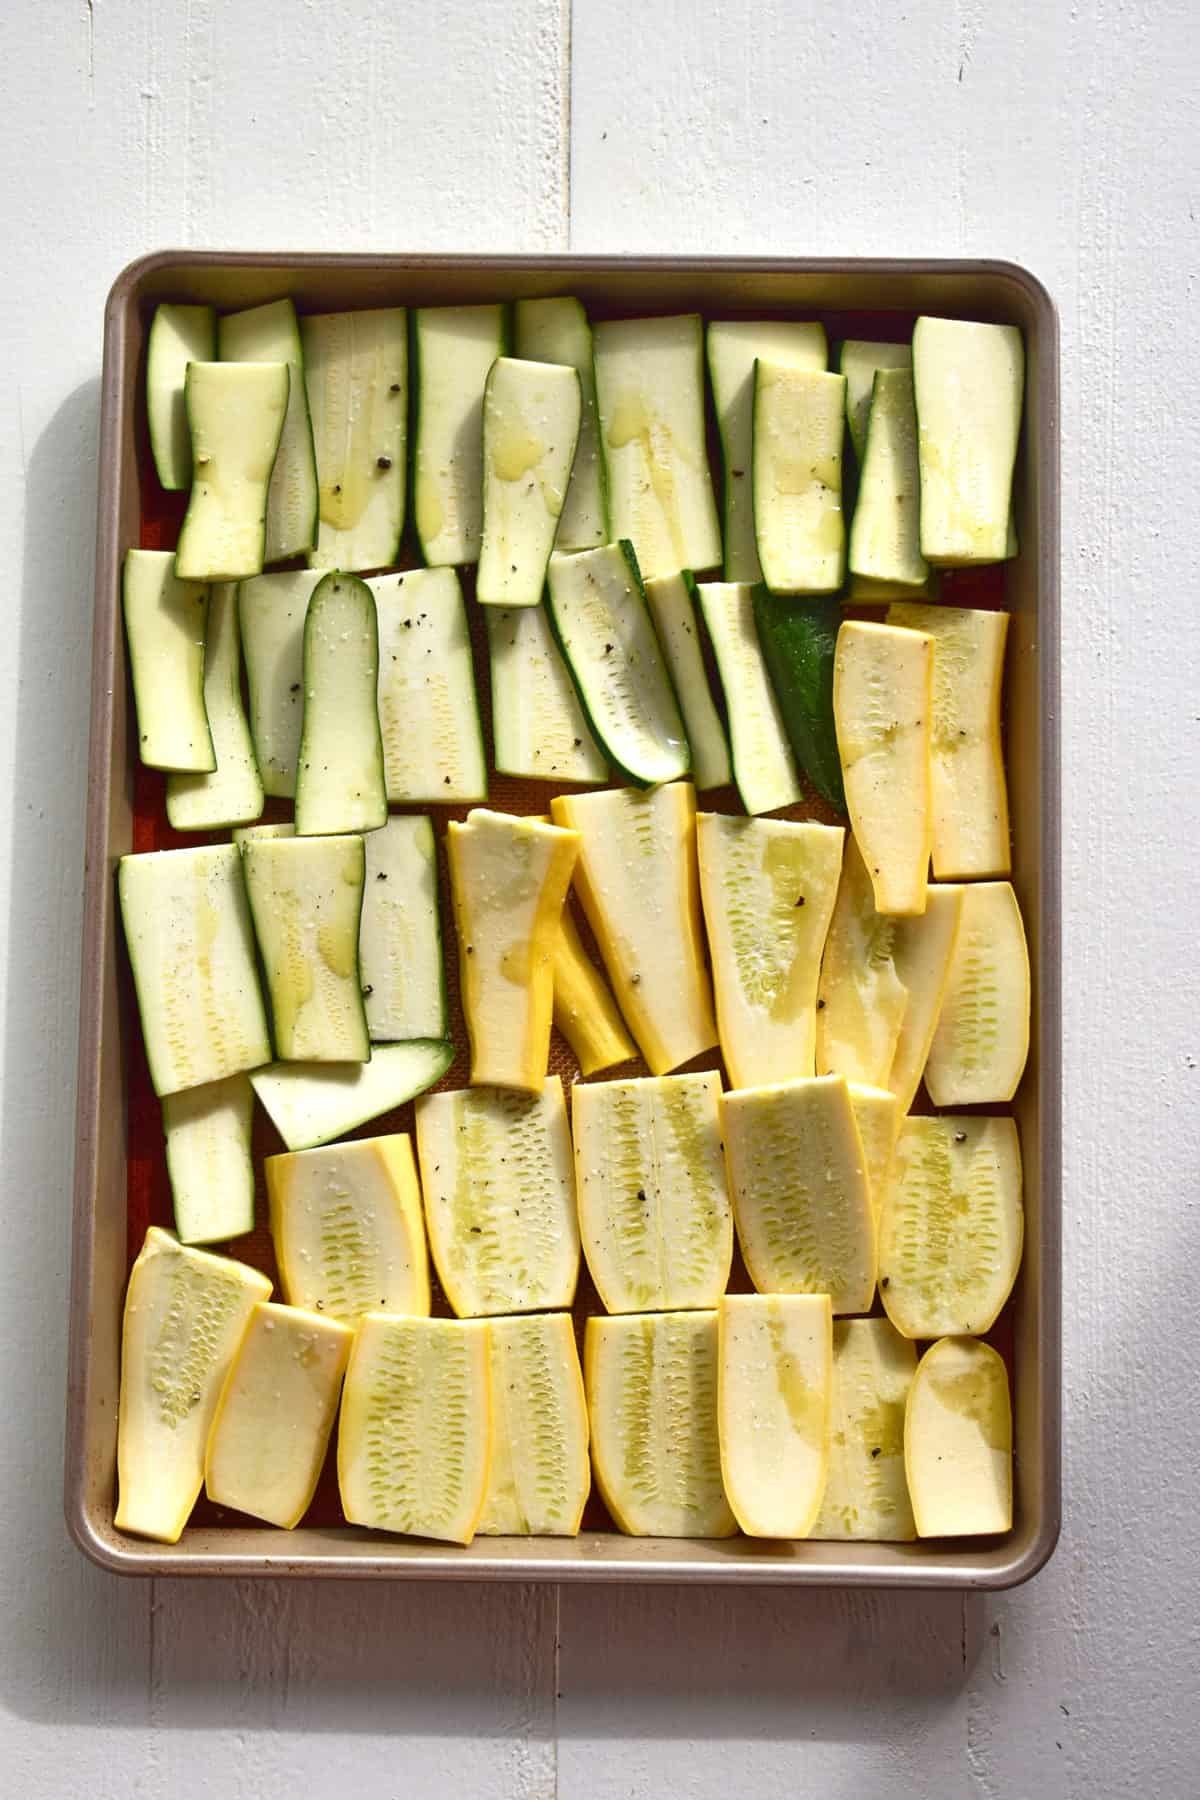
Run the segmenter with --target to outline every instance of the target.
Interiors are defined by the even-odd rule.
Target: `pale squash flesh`
[[[832,1378],[832,1317],[828,1295],[770,1295],[725,1295],[719,1306],[719,1436],[723,1482],[732,1510],[746,1535],[767,1538],[806,1538],[816,1522],[827,1480]]]
[[[920,914],[924,909],[932,840],[930,756],[933,698],[934,642],[926,633],[905,631],[893,626],[846,620],[839,631],[834,665],[833,711],[849,816],[873,885],[877,910],[886,914]]]
[[[912,1541],[916,1534],[906,1480],[904,1456],[905,1405],[917,1364],[914,1344],[899,1335],[887,1319],[834,1320],[829,1469],[819,1517],[810,1535],[817,1540]]]
[[[514,1318],[494,1318],[489,1323],[492,1412],[492,1456],[486,1497],[475,1531],[480,1535],[519,1536],[577,1536],[591,1483],[587,1405],[572,1319],[562,1312]]]
[[[607,984],[585,951],[568,903],[563,908],[559,940],[555,948],[553,1022],[574,1053],[584,1077],[633,1059],[638,1054]]]
[[[901,1116],[909,1111],[919,1088],[940,1013],[960,926],[964,888],[951,884],[929,887],[926,911],[919,916],[897,920],[893,946],[896,971],[907,992],[908,998],[891,1068],[885,1085],[896,1095]]]
[[[923,1537],[978,1535],[1008,1531],[1012,1524],[1012,1415],[1007,1371],[1002,1358],[991,1346],[967,1337],[947,1337],[932,1345],[921,1360],[909,1389],[905,1423],[905,1463],[917,1533]]]
[[[937,1106],[969,1105],[1010,1101],[1015,1094],[1025,1067],[1030,1037],[1030,966],[1022,916],[1015,894],[1009,882],[969,883],[962,887],[962,916],[936,1027],[925,1069],[925,1084]]]
[[[888,1082],[908,1002],[908,993],[896,966],[895,943],[899,920],[877,912],[871,880],[854,837],[847,835],[837,896],[826,940],[818,987],[816,1027],[816,1073],[843,1075],[848,1081],[871,1087],[884,1087]]]
[[[872,1215],[877,1229],[880,1214],[890,1175],[896,1138],[902,1118],[896,1096],[889,1091],[855,1083],[848,1083],[851,1105],[863,1150]]]

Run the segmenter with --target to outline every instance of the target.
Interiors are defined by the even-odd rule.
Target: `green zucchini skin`
[[[767,669],[794,754],[817,792],[843,816],[847,810],[835,729],[832,700],[834,656],[842,612],[835,597],[809,599],[773,595],[760,583],[753,591],[754,616]]]

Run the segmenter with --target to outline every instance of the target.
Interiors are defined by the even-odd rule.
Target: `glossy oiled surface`
[[[5,296],[4,540],[17,582],[0,688],[5,936],[5,1504],[0,1557],[6,1636],[0,1726],[6,1778],[26,1794],[253,1795],[285,1782],[389,1796],[398,1783],[435,1795],[612,1796],[917,1792],[932,1796],[1185,1794],[1195,1778],[1194,1573],[1186,1483],[1196,1457],[1194,1291],[1196,1012],[1190,983],[1196,827],[1190,517],[1169,477],[1188,452],[1199,397],[1192,363],[1163,354],[1188,328],[1195,162],[1190,71],[1198,48],[1190,9],[906,6],[816,18],[803,8],[576,6],[570,58],[560,1],[452,8],[355,0],[331,13],[208,0],[169,10],[135,0],[27,10],[9,26],[13,93],[0,130],[13,180],[2,204],[12,256]],[[1066,1536],[1049,1570],[1013,1597],[612,1588],[113,1582],[66,1543],[59,1507],[64,1337],[54,1313],[66,1283],[100,308],[111,277],[133,254],[168,241],[357,247],[1012,254],[1043,276],[1063,310],[1065,462]]]

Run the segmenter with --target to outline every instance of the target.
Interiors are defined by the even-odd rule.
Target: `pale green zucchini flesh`
[[[499,304],[462,307],[420,308],[414,314],[416,405],[413,492],[416,529],[425,563],[430,566],[467,565],[479,560],[483,520],[483,401],[488,372],[504,351],[507,325],[505,308]]]
[[[325,577],[311,596],[305,618],[303,664],[304,714],[296,777],[295,824],[300,835],[321,835],[378,829],[387,819],[387,799],[378,706],[379,644],[375,601],[370,587],[356,576],[334,572]]]
[[[136,712],[139,759],[149,767],[197,772],[215,769],[216,761],[204,699],[205,646],[209,604],[208,585],[177,579],[172,552],[131,548],[126,553],[123,570],[123,607]]]
[[[301,323],[307,398],[310,411],[319,486],[316,546],[309,559],[312,566],[357,571],[382,568],[396,561],[404,524],[407,480],[408,344],[407,314],[404,308],[381,308],[305,317]]]
[[[264,565],[269,486],[288,406],[289,372],[286,362],[260,363],[189,362],[184,386],[192,449],[192,486],[176,549],[176,572],[182,580],[234,581],[260,573]]]
[[[192,456],[185,398],[185,379],[188,362],[212,362],[216,356],[215,312],[211,306],[162,303],[155,310],[148,339],[146,381],[147,415],[151,448],[160,485],[170,492],[189,487],[192,475]]]
[[[264,788],[255,757],[251,734],[242,702],[240,645],[237,616],[237,591],[234,584],[214,583],[210,591],[205,657],[204,700],[216,762],[214,771],[202,773],[168,773],[166,788],[166,810],[169,823],[177,831],[213,830],[255,821],[263,812]]]
[[[388,802],[395,804],[476,802],[487,798],[487,769],[466,613],[458,577],[453,568],[435,568],[372,577],[367,584],[375,598],[379,640],[378,708]]]
[[[222,362],[284,362],[289,368],[289,385],[287,409],[268,491],[265,561],[269,563],[309,552],[316,546],[318,509],[317,471],[306,389],[303,352],[294,303],[288,298],[223,317],[218,322],[218,356]]]
[[[564,550],[595,548],[609,539],[607,505],[596,403],[592,333],[583,304],[573,296],[517,301],[514,310],[516,356],[537,361],[565,364],[575,369],[579,379],[582,405],[578,443],[567,492],[555,536],[555,547]]]
[[[485,388],[483,414],[483,525],[475,595],[484,606],[531,607],[539,604],[576,451],[581,412],[580,384],[576,371],[563,365],[498,357],[489,372]]]

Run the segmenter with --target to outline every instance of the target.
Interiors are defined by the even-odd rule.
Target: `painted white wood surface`
[[[858,7],[678,0],[340,0],[63,0],[0,12],[7,98],[0,120],[3,243],[0,557],[11,572],[0,698],[4,1209],[0,1317],[8,1397],[0,1427],[1,1789],[28,1796],[257,1796],[286,1781],[314,1794],[518,1796],[973,1796],[1181,1795],[1195,1791],[1199,1596],[1193,1543],[1200,1437],[1193,1273],[1200,1253],[1196,922],[1200,633],[1193,548],[1200,384],[1195,358],[1200,22],[1193,0],[862,1]],[[1067,1528],[1055,1562],[1030,1588],[1004,1599],[512,1588],[120,1584],[91,1570],[66,1542],[59,1505],[64,1338],[52,1301],[65,1292],[99,333],[108,282],[135,253],[166,245],[991,254],[1026,261],[1057,297],[1064,330]]]

